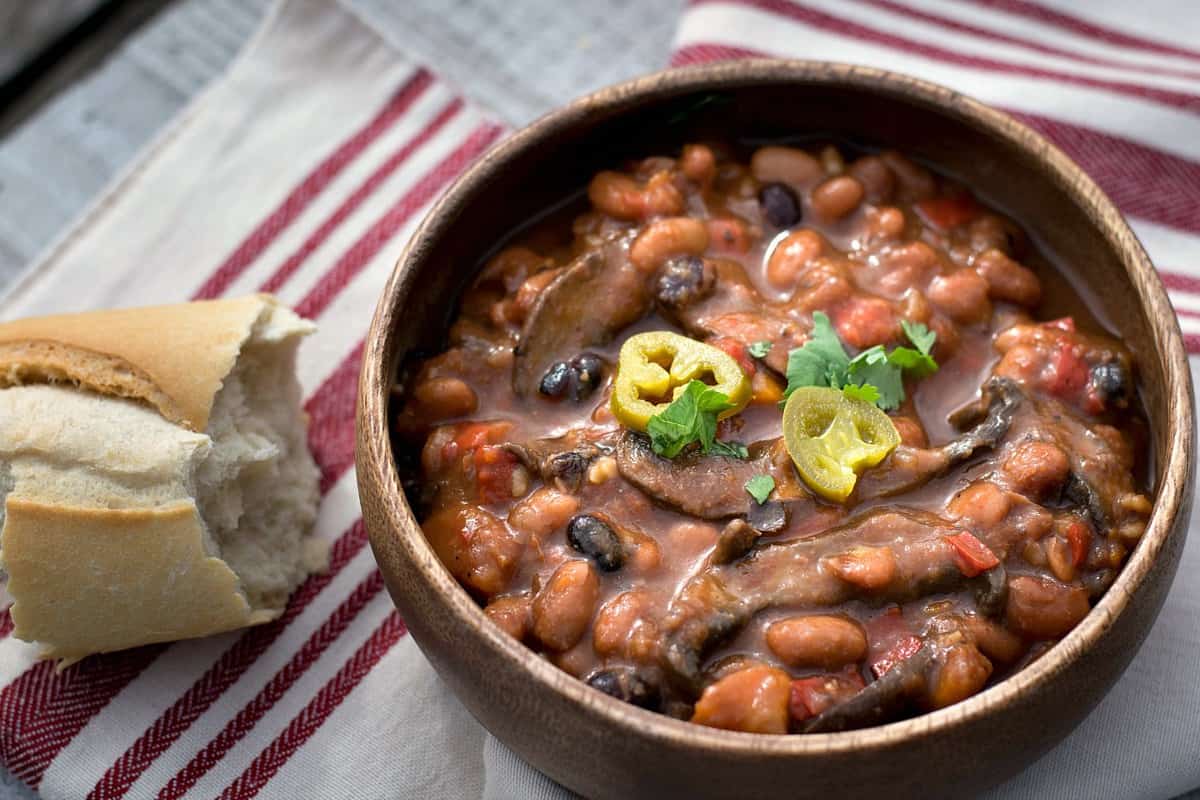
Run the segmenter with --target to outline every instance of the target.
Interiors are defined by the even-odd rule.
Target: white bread
[[[43,656],[75,660],[94,653],[221,632],[277,618],[293,588],[325,561],[324,549],[309,535],[318,507],[317,471],[307,447],[300,388],[293,374],[297,345],[314,327],[266,295],[161,308],[94,313],[0,324],[0,410],[0,566],[7,574],[15,636],[41,644]]]

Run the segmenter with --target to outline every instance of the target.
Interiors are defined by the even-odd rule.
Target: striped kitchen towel
[[[371,557],[359,515],[353,470],[354,392],[361,344],[378,292],[409,232],[444,185],[504,131],[442,81],[406,60],[341,5],[330,0],[289,0],[275,7],[257,38],[219,84],[194,104],[31,272],[0,308],[0,317],[271,290],[320,324],[320,332],[301,349],[300,365],[324,495],[318,530],[333,542],[331,572],[308,580],[279,621],[252,630],[89,659],[58,674],[0,624],[0,761],[47,798],[187,797],[366,798],[555,798],[568,796],[484,733],[433,674],[395,614]],[[1183,0],[1150,15],[1147,4],[1093,0],[1082,19],[1066,0],[803,0],[701,0],[685,11],[673,62],[680,64],[761,53],[874,64],[947,84],[1018,114],[1080,161],[1123,208],[1164,273],[1194,348],[1200,345],[1200,247],[1200,50],[1168,43],[1200,41],[1200,15]],[[1004,797],[1168,797],[1200,786],[1200,689],[1189,673],[1200,658],[1200,587],[1181,580],[1135,663],[1103,704],[1065,744],[995,793]],[[1181,576],[1200,570],[1196,545],[1185,552]]]
[[[406,60],[340,4],[318,0],[292,0],[275,5],[255,39],[223,79],[192,105],[68,235],[31,269],[0,309],[4,318],[112,306],[127,306],[271,291],[320,326],[301,350],[298,369],[311,419],[310,444],[321,470],[322,503],[317,531],[332,542],[332,569],[305,582],[278,621],[242,632],[93,658],[58,673],[51,662],[36,662],[33,647],[12,638],[7,613],[0,626],[0,761],[45,798],[190,797],[480,797],[484,734],[433,675],[411,642],[375,568],[360,517],[353,464],[355,392],[362,341],[380,289],[408,235],[446,184],[504,131],[432,74]]]

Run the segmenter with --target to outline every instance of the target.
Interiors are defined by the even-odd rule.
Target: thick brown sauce
[[[1135,401],[1131,359],[1014,223],[974,202],[964,188],[894,155],[883,167],[890,178],[863,179],[867,196],[837,219],[838,202],[813,202],[836,179],[861,173],[833,148],[779,151],[774,159],[756,155],[752,169],[719,153],[717,167],[706,171],[695,149],[678,159],[654,158],[628,168],[623,220],[573,201],[513,238],[467,292],[446,353],[411,368],[401,380],[396,432],[401,453],[425,447],[423,472],[412,485],[429,537],[449,567],[501,624],[565,670],[627,699],[717,727],[773,732],[853,727],[954,702],[1008,675],[1068,631],[1110,581],[1142,530],[1148,506],[1134,468],[1145,461],[1144,421]],[[939,373],[907,386],[909,399],[894,415],[911,452],[929,452],[963,435],[951,413],[980,399],[980,388],[996,373],[1016,382],[1024,399],[1001,442],[895,496],[851,500],[845,507],[815,499],[758,544],[820,538],[824,530],[882,508],[925,512],[985,542],[1003,542],[1000,607],[980,608],[979,578],[914,589],[902,603],[886,597],[905,587],[903,575],[884,588],[829,577],[828,560],[818,568],[843,600],[814,606],[766,605],[702,647],[703,678],[690,685],[667,663],[683,619],[712,611],[682,612],[681,591],[706,570],[724,580],[755,559],[746,556],[726,568],[708,568],[725,520],[700,520],[674,510],[621,477],[611,455],[592,460],[577,490],[552,489],[498,446],[576,434],[607,446],[621,431],[607,407],[619,345],[632,333],[681,328],[654,309],[607,341],[586,347],[606,363],[602,384],[579,402],[513,393],[513,351],[548,269],[559,269],[587,250],[615,247],[622,269],[634,269],[627,254],[636,236],[659,219],[678,216],[731,219],[744,252],[711,240],[700,256],[738,263],[765,308],[807,330],[814,310],[828,311],[844,336],[868,336],[854,346],[907,344],[898,332],[870,339],[881,306],[885,320],[916,319],[939,331]],[[836,615],[853,621],[868,643],[865,652],[834,667],[786,663],[767,642],[766,629],[786,617]],[[650,541],[636,548],[625,538],[625,565],[615,572],[600,571],[566,540],[568,518],[594,512]],[[767,269],[775,249],[802,228],[820,235],[825,258],[850,286],[831,306],[806,282],[818,259],[810,258],[790,281]],[[780,437],[779,375],[757,362],[756,401],[722,427],[721,437],[749,443]],[[915,680],[880,715],[820,716],[907,655]],[[509,424],[492,432],[490,458],[499,459],[500,491],[480,489],[497,474],[479,472],[470,448],[445,444],[465,431],[462,420]],[[763,213],[762,186],[778,179],[782,174],[801,206],[799,221],[780,229]],[[1089,512],[1045,457],[1063,455],[1073,475],[1084,477],[1102,506],[1102,522]],[[936,257],[906,278],[898,252],[925,244]],[[554,588],[556,571],[571,561],[596,586]],[[656,214],[654,183],[669,183],[684,207]],[[596,676],[615,669],[649,687],[651,699]],[[860,300],[876,304],[861,325],[842,327],[847,308]],[[643,605],[639,614],[616,614],[618,597],[632,591]],[[963,298],[983,280],[987,294],[973,311]],[[934,289],[951,274],[964,279],[962,293]],[[1100,376],[1121,378],[1120,394],[1101,392]],[[927,209],[940,203],[951,224],[940,227]],[[898,453],[871,472],[896,474]],[[1055,328],[1032,323],[1064,316],[1074,323]],[[662,272],[661,264],[642,271],[648,285]],[[884,214],[903,214],[902,228],[887,225]],[[928,663],[912,657],[916,645],[925,645]],[[597,305],[625,303],[625,298],[597,297]],[[809,676],[833,681],[816,688]]]

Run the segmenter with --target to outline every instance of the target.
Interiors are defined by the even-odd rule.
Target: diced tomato
[[[945,231],[971,221],[979,214],[980,208],[978,204],[970,194],[963,194],[958,196],[948,197],[944,196],[931,198],[917,202],[915,207],[922,219],[940,230]]]
[[[493,445],[484,445],[476,449],[474,455],[474,462],[476,473],[476,482],[480,501],[484,503],[498,502],[512,497],[512,483],[513,473],[519,463],[517,457],[504,447]]]
[[[745,224],[738,220],[727,218],[710,218],[705,224],[709,234],[710,245],[716,252],[739,253],[745,253],[749,251],[751,244],[750,237]]]
[[[909,658],[917,653],[922,645],[921,639],[914,635],[909,635],[899,641],[884,653],[871,661],[871,668],[876,678],[880,678],[897,664]]]
[[[1088,382],[1089,371],[1082,354],[1082,349],[1079,345],[1063,342],[1051,357],[1051,361],[1043,380],[1046,391],[1061,398],[1069,400],[1077,398]]]
[[[461,425],[455,435],[453,441],[461,451],[471,450],[486,444],[499,442],[505,433],[511,429],[511,424],[506,422],[476,422]]]
[[[1073,565],[1078,568],[1084,563],[1091,543],[1091,532],[1086,524],[1081,520],[1075,520],[1066,527],[1065,536],[1071,550]]]
[[[866,686],[859,672],[849,667],[845,672],[838,674],[829,674],[794,680],[791,685],[789,708],[792,718],[801,721],[817,716],[839,702],[848,699]]]
[[[746,344],[734,338],[725,336],[719,336],[708,341],[707,343],[722,350],[735,359],[747,377],[754,377],[756,370],[754,360],[749,354]]]
[[[988,547],[972,534],[966,531],[955,535],[944,537],[947,542],[952,545],[955,551],[955,561],[961,572],[968,577],[973,577],[1000,564],[998,557]]]
[[[1049,328],[1056,328],[1063,331],[1072,332],[1076,330],[1075,323],[1072,316],[1067,316],[1041,323],[1042,327]]]
[[[853,296],[832,311],[833,323],[842,339],[855,348],[864,349],[877,344],[883,344],[897,339],[901,331],[896,313],[892,304],[883,298],[866,296]]]

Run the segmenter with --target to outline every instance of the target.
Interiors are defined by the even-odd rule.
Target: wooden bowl
[[[357,469],[366,526],[392,597],[423,652],[476,719],[521,757],[565,786],[592,798],[744,797],[962,796],[1001,781],[1034,761],[1075,727],[1105,694],[1133,657],[1164,601],[1184,545],[1194,478],[1194,425],[1191,381],[1182,338],[1162,285],[1142,247],[1112,203],[1071,160],[1037,134],[1003,114],[946,88],[876,69],[814,62],[755,60],[664,72],[597,92],[541,119],[494,148],[455,182],[412,236],[382,294],[367,340],[358,398]],[[1155,505],[1147,530],[1115,583],[1081,624],[1033,665],[979,695],[937,712],[874,728],[835,734],[775,736],[713,730],[637,709],[591,689],[500,631],[438,561],[404,498],[387,428],[392,386],[400,362],[414,352],[439,350],[459,292],[494,246],[533,216],[585,186],[594,172],[703,137],[776,139],[812,132],[900,149],[957,176],[1026,227],[1125,338],[1140,368],[1141,392],[1153,426]]]

